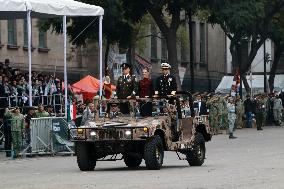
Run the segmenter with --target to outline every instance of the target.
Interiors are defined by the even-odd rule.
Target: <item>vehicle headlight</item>
[[[97,134],[95,131],[91,131],[90,134],[90,136],[94,137],[98,135]]]
[[[144,127],[143,130],[145,133],[148,133],[149,129],[146,127]]]
[[[125,135],[127,136],[131,136],[132,132],[130,130],[126,130],[128,131],[125,131]]]
[[[83,129],[79,128],[77,130],[78,135],[79,134],[83,134]]]

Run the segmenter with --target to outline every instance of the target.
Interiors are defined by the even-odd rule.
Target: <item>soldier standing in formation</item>
[[[233,135],[235,123],[236,117],[235,109],[236,110],[234,99],[231,96],[228,100],[227,107],[228,113],[228,117],[229,133],[229,139],[233,139],[238,138]]]
[[[281,116],[283,108],[281,98],[280,100],[279,95],[276,95],[276,98],[274,100],[273,107],[273,111],[274,119],[276,123],[276,124],[280,126],[281,124],[281,117],[283,116]]]
[[[11,120],[11,127],[12,143],[14,152],[13,156],[14,158],[18,157],[19,154],[21,150],[22,138],[22,132],[24,125],[24,117],[20,112],[20,111],[19,107],[15,107],[17,108],[11,110],[7,109],[6,110],[5,116]]]
[[[211,96],[211,97],[207,102],[207,104],[206,104],[209,110],[209,121],[210,125],[213,129],[213,134],[218,134],[219,123],[218,110],[218,100],[217,96],[213,95],[215,96]]]
[[[221,104],[221,109],[222,113],[221,114],[222,118],[221,122],[222,120],[222,124],[221,124],[224,128],[228,128],[229,127],[228,112],[227,102],[228,100],[228,96],[224,97],[224,98],[220,96],[219,95],[219,99]]]
[[[263,123],[263,122],[265,115],[265,105],[261,95],[258,95],[255,101],[255,107],[256,105],[255,111],[257,130],[264,130],[262,129]]]
[[[166,63],[162,63],[161,65],[162,71],[163,74],[157,78],[156,83],[158,93],[159,97],[163,98],[167,97],[167,95],[175,94],[175,93],[177,90],[177,85],[176,80],[174,76],[170,75],[170,71],[171,67],[170,64]]]
[[[244,108],[242,98],[241,100],[240,95],[237,95],[236,98],[236,116],[235,127],[239,129],[243,128],[243,122]]]

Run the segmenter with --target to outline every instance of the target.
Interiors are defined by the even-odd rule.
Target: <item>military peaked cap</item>
[[[123,63],[121,66],[121,68],[131,68],[131,65],[126,63]]]
[[[168,69],[172,68],[170,67],[172,66],[168,63],[161,63],[161,68]]]

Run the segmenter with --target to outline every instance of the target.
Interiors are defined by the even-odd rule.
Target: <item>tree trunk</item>
[[[178,90],[181,90],[181,83],[179,73],[178,65],[177,52],[176,35],[176,31],[173,31],[171,29],[167,35],[165,35],[167,43],[168,53],[168,58],[169,62],[172,67],[171,72],[171,74],[175,76],[177,82],[177,86]]]
[[[192,16],[192,12],[190,10],[188,13],[189,21],[188,19],[189,31],[189,38],[190,42],[189,40],[190,46],[190,74],[191,82],[190,89],[191,93],[194,93],[195,91],[194,81],[195,77],[194,70],[194,55],[193,38]]]
[[[274,55],[274,59],[271,69],[269,79],[268,79],[270,91],[272,93],[274,89],[274,83],[276,71],[280,61],[281,56],[284,51],[284,44],[276,44],[275,42],[276,48],[276,50]]]
[[[176,36],[177,30],[180,24],[180,10],[177,6],[176,8],[172,13],[172,17],[171,21],[170,26],[168,26],[164,19],[164,17],[163,13],[159,9],[155,9],[155,7],[153,7],[152,3],[147,4],[147,9],[155,21],[161,32],[166,39],[168,51],[168,58],[169,62],[172,67],[172,73],[175,77],[177,82],[177,87],[179,91],[181,88],[181,83],[179,73],[178,64],[177,51]]]
[[[235,51],[236,48],[233,42],[231,40],[230,47],[230,51],[232,58],[232,70],[235,71],[238,66],[237,67],[237,62],[236,49]]]

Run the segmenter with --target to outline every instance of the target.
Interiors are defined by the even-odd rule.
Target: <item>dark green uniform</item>
[[[135,76],[128,75],[126,76],[123,75],[118,78],[118,80],[116,88],[117,97],[120,99],[125,99],[129,96],[134,96],[138,95],[138,84]],[[120,103],[119,108],[121,113],[124,114],[128,114],[130,113],[129,108],[129,103]]]
[[[135,76],[133,75],[129,75],[125,76],[120,76],[118,79],[117,85],[116,88],[117,97],[120,99],[125,99],[129,96],[135,95],[139,95],[137,94],[138,88],[138,84]]]
[[[257,101],[256,99],[256,107],[255,111],[256,117],[257,130],[262,130],[262,127],[264,123],[263,122],[265,115],[265,105],[263,100],[262,99],[258,99]]]
[[[14,152],[16,153],[14,155],[16,158],[19,154],[21,149],[22,137],[22,131],[24,124],[24,117],[23,115],[19,113],[19,114],[8,112],[6,112],[5,115],[6,116],[11,119],[11,127],[12,143]]]

